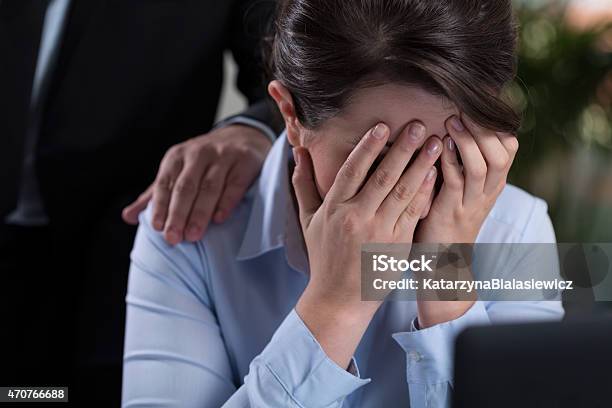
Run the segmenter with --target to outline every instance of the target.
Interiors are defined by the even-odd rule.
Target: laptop
[[[612,407],[612,319],[608,318],[589,319],[579,321],[518,324],[468,328],[457,337],[455,351],[453,408],[465,408],[494,407],[583,408]]]

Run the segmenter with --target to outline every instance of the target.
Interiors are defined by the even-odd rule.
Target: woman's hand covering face
[[[485,220],[506,184],[507,176],[518,150],[518,139],[513,135],[500,133],[484,129],[463,114],[463,120],[456,115],[445,121],[448,134],[444,139],[444,148],[441,159],[441,167],[444,182],[439,193],[434,199],[428,216],[418,224],[415,241],[434,243],[474,243]]]
[[[328,193],[323,200],[316,186],[313,165],[307,150],[301,146],[294,149],[296,164],[293,175],[293,183],[299,208],[299,216],[310,263],[310,280],[296,307],[297,312],[316,337],[329,357],[343,367],[347,367],[353,352],[368,324],[381,302],[361,302],[360,280],[361,245],[370,242],[410,242],[423,210],[429,201],[437,174],[434,164],[442,153],[442,141],[435,137],[430,138],[407,171],[406,166],[422,145],[426,134],[423,124],[413,124],[405,129],[389,150],[374,172],[368,177],[369,171],[387,144],[390,134],[389,127],[382,123],[367,132],[342,165]]]
[[[395,243],[411,242],[415,228],[424,209],[428,204],[437,174],[434,165],[442,151],[442,141],[434,136],[428,141],[408,169],[405,168],[422,144],[426,133],[423,124],[415,123],[407,127],[391,147],[374,172],[368,177],[369,171],[387,144],[390,132],[386,124],[379,124],[365,135],[343,164],[330,190],[322,201],[315,185],[313,167],[306,149],[299,147],[294,150],[296,165],[293,176],[293,182],[299,207],[300,218],[310,262],[311,278],[307,291],[330,300],[334,299],[353,305],[360,303],[360,253],[362,244],[372,242]]]

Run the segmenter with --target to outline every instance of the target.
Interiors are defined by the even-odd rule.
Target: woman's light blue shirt
[[[412,302],[385,302],[372,321],[357,350],[349,370],[344,370],[329,359],[293,309],[308,281],[308,264],[291,196],[289,174],[290,147],[284,134],[276,142],[266,161],[260,178],[229,220],[221,225],[212,226],[202,241],[171,246],[150,226],[151,208],[142,214],[133,250],[127,298],[127,320],[124,358],[123,407],[414,407],[436,407],[449,405],[452,382],[453,339],[465,326],[513,321],[559,319],[563,313],[560,302],[478,302],[461,318],[423,330],[414,330],[412,323],[416,315],[416,304]],[[481,230],[477,242],[502,243],[553,243],[555,238],[545,202],[509,185],[501,195]]]

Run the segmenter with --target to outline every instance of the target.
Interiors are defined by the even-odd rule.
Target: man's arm
[[[275,3],[249,0],[239,0],[232,11],[227,47],[231,49],[238,66],[237,86],[249,101],[250,106],[242,113],[222,121],[210,132],[172,147],[163,159],[155,181],[134,203],[124,209],[123,217],[126,222],[133,224],[138,223],[138,214],[145,208],[149,201],[153,201],[153,225],[156,230],[164,232],[164,236],[170,244],[176,244],[183,240],[196,241],[202,238],[210,222],[224,222],[242,198],[258,174],[273,140],[281,128],[276,109],[265,98],[265,88],[261,50],[261,41],[273,14]]]

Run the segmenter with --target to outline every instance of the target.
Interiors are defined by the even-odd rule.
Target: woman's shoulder
[[[487,241],[496,242],[503,236],[505,241],[530,242],[555,242],[554,231],[548,215],[548,205],[544,200],[531,194],[516,186],[508,184],[499,196],[484,225],[481,233]]]
[[[221,223],[215,223],[212,219],[206,229],[206,233],[197,243],[206,245],[210,242],[217,242],[221,239],[228,239],[239,238],[243,235],[247,225],[252,204],[253,192],[252,187],[244,196],[232,211],[228,219]],[[139,216],[139,223],[148,234],[156,235],[162,239],[163,234],[155,230],[152,225],[152,204],[150,203],[147,207]],[[178,245],[186,243],[185,241]]]
[[[143,241],[156,252],[170,258],[175,262],[180,259],[187,260],[191,270],[201,270],[203,267],[202,263],[208,255],[214,255],[221,253],[228,258],[238,253],[248,222],[252,204],[252,195],[249,191],[232,212],[229,218],[222,223],[211,222],[208,226],[204,235],[199,241],[193,242],[185,241],[173,246],[168,244],[163,237],[163,233],[154,229],[152,225],[152,205],[148,206],[139,216],[139,227],[135,244],[135,250],[142,246]]]
[[[501,193],[491,213],[494,217],[514,223],[525,224],[534,213],[546,213],[548,209],[548,205],[543,199],[539,198],[516,186],[508,184]]]

